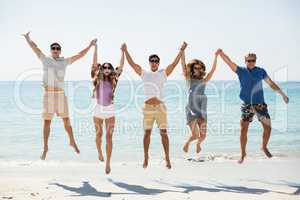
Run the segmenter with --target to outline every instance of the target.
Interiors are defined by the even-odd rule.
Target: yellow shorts
[[[147,130],[152,129],[155,120],[159,129],[167,129],[167,111],[166,107],[163,103],[155,105],[145,104],[143,108],[143,116],[144,114],[143,120],[143,124],[144,130]]]
[[[68,105],[67,97],[66,97],[64,92],[62,91],[45,91],[43,99],[43,111],[42,115],[43,119],[47,120],[51,120],[53,118],[54,114],[62,118],[65,118],[69,116]]]

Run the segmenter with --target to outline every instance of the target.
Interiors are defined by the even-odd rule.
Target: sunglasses
[[[247,60],[248,63],[252,63],[256,62],[256,60]]]
[[[110,70],[111,68],[107,66],[105,66],[104,65],[103,70],[107,69]]]
[[[159,60],[157,59],[151,59],[150,62],[153,63],[159,63]]]
[[[61,47],[57,46],[53,46],[52,48],[51,46],[51,50],[52,50],[55,51],[53,50],[61,51]]]

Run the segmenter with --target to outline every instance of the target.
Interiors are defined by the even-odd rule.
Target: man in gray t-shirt
[[[43,129],[44,145],[44,149],[40,159],[45,160],[48,150],[48,140],[50,132],[50,127],[51,121],[54,115],[55,114],[63,119],[65,129],[68,134],[69,138],[70,144],[79,155],[80,152],[75,141],[72,129],[70,122],[68,108],[68,102],[64,92],[64,80],[66,67],[86,55],[90,48],[96,43],[96,39],[92,40],[88,46],[77,54],[73,56],[68,58],[60,57],[61,52],[61,48],[60,44],[56,43],[52,43],[50,46],[51,56],[45,56],[35,43],[31,40],[29,36],[30,32],[23,35],[31,48],[41,61],[43,65],[43,85],[45,90],[43,100],[43,115],[44,125]]]

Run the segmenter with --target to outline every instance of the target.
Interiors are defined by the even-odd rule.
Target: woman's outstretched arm
[[[212,67],[210,71],[204,79],[206,81],[204,82],[208,82],[212,77],[216,69],[217,63],[217,59],[220,53],[220,49],[218,49],[215,53],[214,59]]]
[[[117,75],[120,76],[123,70],[125,58],[125,52],[122,48],[123,44],[121,47],[121,56],[119,65],[116,71]]]

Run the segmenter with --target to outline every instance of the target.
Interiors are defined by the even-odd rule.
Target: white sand
[[[183,160],[179,160],[173,161],[173,170],[168,170],[164,167],[163,162],[157,162],[151,161],[148,169],[144,170],[139,163],[114,163],[112,167],[112,173],[108,176],[104,174],[104,165],[99,163],[83,164],[69,163],[35,162],[28,165],[4,164],[0,164],[0,199],[42,199],[46,200],[51,199],[59,200],[76,199],[131,199],[170,199],[174,200],[191,199],[239,199],[300,199],[300,160],[294,159],[269,159],[247,161],[242,165],[237,164],[236,161],[225,161],[191,162]]]

